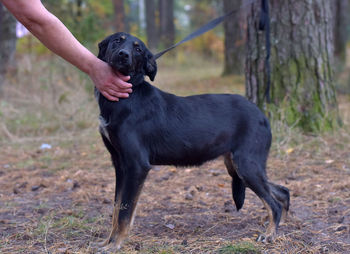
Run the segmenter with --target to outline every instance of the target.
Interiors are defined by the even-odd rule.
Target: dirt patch
[[[274,244],[261,244],[255,242],[256,237],[265,230],[267,213],[259,199],[249,190],[243,209],[237,213],[231,197],[230,179],[220,158],[197,168],[156,167],[150,173],[141,196],[133,229],[122,250],[127,253],[214,253],[241,242],[251,243],[258,252],[275,253],[347,253],[350,247],[350,134],[342,129],[338,134],[321,137],[303,137],[303,144],[298,144],[284,153],[273,149],[268,164],[268,172],[270,179],[277,183],[287,186],[291,191],[291,210],[287,222],[281,225],[278,237]],[[52,141],[52,149],[40,150],[40,143],[10,144],[1,146],[0,159],[0,253],[93,253],[90,244],[106,237],[110,228],[114,187],[114,174],[108,155],[97,134],[94,134],[63,142]]]

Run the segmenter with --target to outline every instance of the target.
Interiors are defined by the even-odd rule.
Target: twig
[[[44,244],[45,252],[48,254],[50,253],[47,248],[47,238],[48,232],[52,219],[51,219],[47,222],[45,232]]]
[[[14,141],[18,139],[15,135],[11,134],[11,133],[6,126],[5,123],[1,123],[1,126],[3,131],[8,138],[12,141]]]

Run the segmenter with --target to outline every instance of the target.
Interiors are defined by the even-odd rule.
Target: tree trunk
[[[239,12],[236,12],[232,15],[224,22],[225,42],[225,59],[223,75],[234,74],[243,74],[244,72],[245,53],[246,31],[246,17],[243,10]],[[242,0],[224,0],[223,11],[225,13],[235,8],[237,8],[242,4]]]
[[[147,42],[148,46],[151,50],[155,50],[157,48],[158,42],[158,36],[156,22],[156,9],[155,0],[145,0],[146,23]]]
[[[159,0],[159,5],[160,27],[160,37],[161,41],[164,45],[164,47],[168,47],[174,44],[175,36],[174,14],[174,0]]]
[[[282,120],[291,125],[300,127],[305,131],[309,132],[332,129],[337,123],[338,118],[332,66],[333,60],[333,37],[331,5],[333,1],[323,0],[290,0],[286,1],[270,0],[271,40],[271,84],[270,93],[272,104],[265,104],[264,99],[264,94],[266,87],[265,58],[266,54],[264,33],[258,30],[261,6],[259,2],[252,5],[248,19],[246,70],[246,94],[249,99],[263,109],[269,111],[270,117]]]
[[[349,14],[349,0],[335,0],[333,4],[332,3],[334,15],[334,52],[336,59],[337,64],[342,65],[344,65],[346,61],[346,46],[348,38],[348,28],[350,20],[348,16]]]
[[[116,32],[127,32],[126,22],[124,6],[124,1],[122,0],[113,0],[114,12],[115,16],[114,21]]]
[[[0,90],[5,80],[5,74],[9,67],[14,66],[14,55],[16,48],[16,40],[17,42],[16,33],[16,20],[7,10],[0,2]]]
[[[81,0],[77,0],[76,3],[77,10],[76,14],[78,18],[81,18],[82,14],[82,9],[83,1]]]

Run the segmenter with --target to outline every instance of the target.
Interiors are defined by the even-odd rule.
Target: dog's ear
[[[157,71],[157,64],[155,59],[152,53],[148,50],[146,50],[145,58],[145,64],[144,68],[145,70],[145,74],[149,77],[151,81],[154,81]]]
[[[102,60],[105,61],[106,61],[105,58],[106,51],[110,40],[111,36],[109,36],[106,38],[98,44],[99,50],[98,56],[97,57]]]

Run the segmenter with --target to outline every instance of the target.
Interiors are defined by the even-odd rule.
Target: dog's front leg
[[[108,238],[104,244],[108,244],[105,249],[119,249],[122,243],[127,236],[129,232],[132,225],[135,214],[136,207],[138,200],[140,194],[145,180],[147,176],[149,169],[141,167],[138,165],[133,165],[132,167],[128,167],[123,170],[125,174],[121,183],[118,183],[122,186],[117,186],[116,199],[116,203],[114,209],[113,216],[112,229],[110,234]]]
[[[119,214],[121,207],[121,201],[123,189],[123,187],[125,179],[125,170],[118,164],[118,160],[114,154],[112,154],[112,162],[115,169],[115,173],[116,179],[115,183],[116,183],[115,187],[114,206],[112,220],[112,228],[110,233],[108,237],[100,246],[102,247],[107,245],[111,243],[115,238],[117,232],[118,226],[118,220]]]

